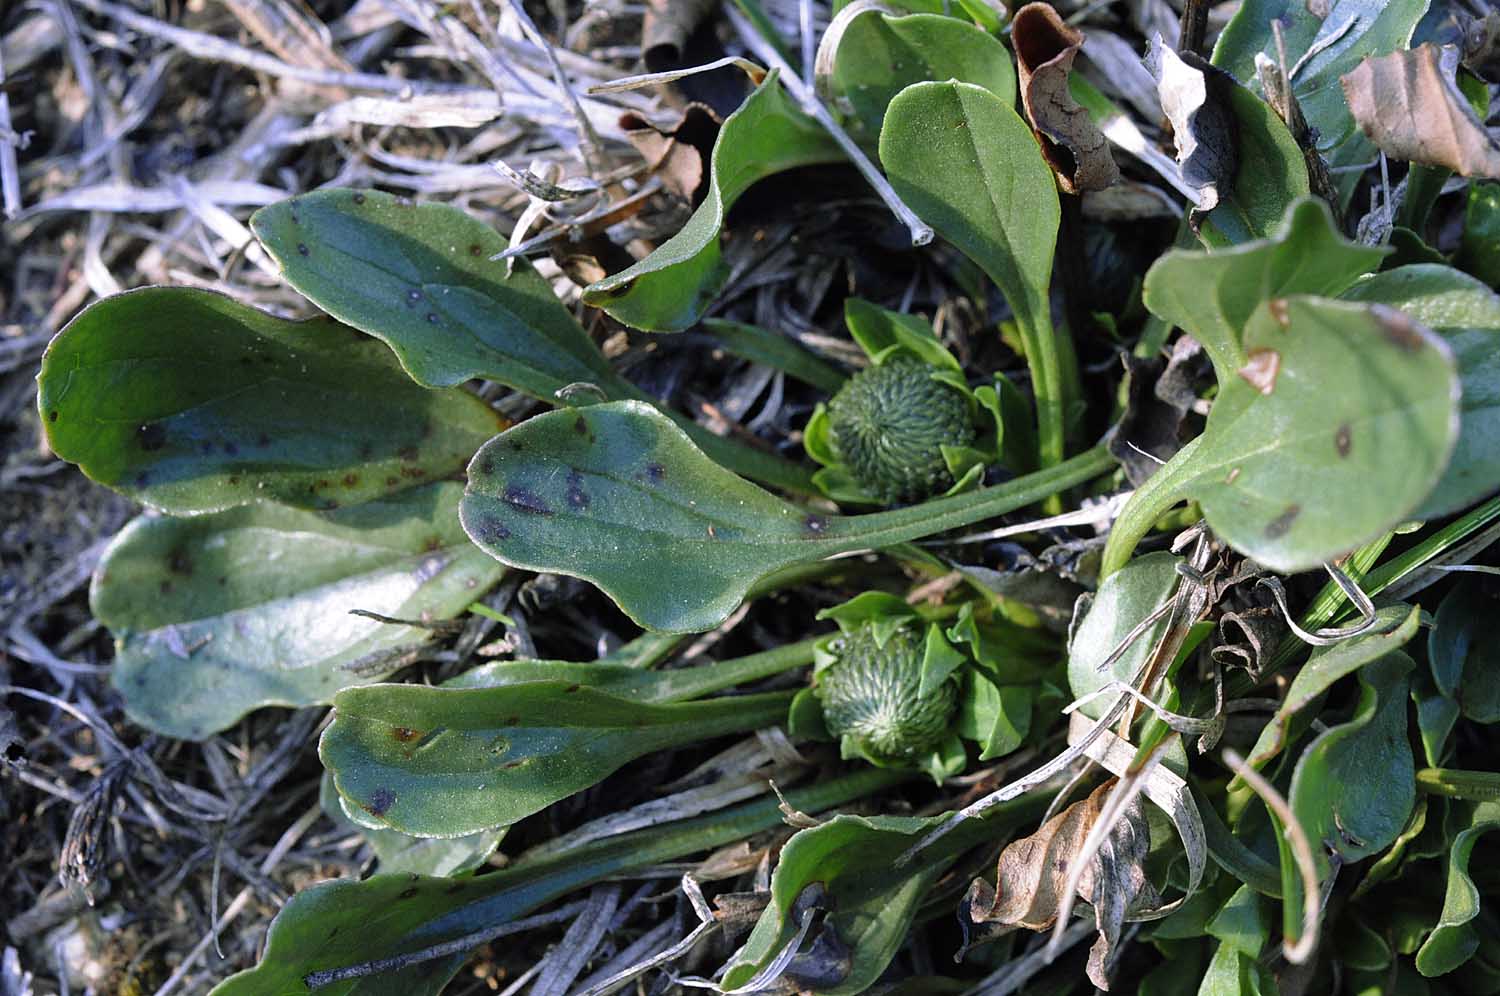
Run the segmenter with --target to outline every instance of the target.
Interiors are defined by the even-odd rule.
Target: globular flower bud
[[[925,696],[919,695],[925,643],[919,631],[905,626],[890,635],[883,646],[877,645],[874,626],[866,625],[835,640],[831,647],[836,659],[819,671],[815,692],[822,704],[825,724],[832,735],[852,740],[867,757],[895,762],[918,757],[932,750],[947,736],[956,710],[957,694],[952,681],[945,681]]]
[[[931,366],[904,354],[855,374],[828,404],[829,425],[838,454],[863,489],[885,503],[920,501],[954,484],[941,450],[942,445],[965,446],[975,440],[976,428],[968,399],[954,387],[931,378]]]

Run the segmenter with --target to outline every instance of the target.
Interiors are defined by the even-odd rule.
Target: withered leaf
[[[1462,175],[1500,178],[1500,146],[1491,138],[1455,83],[1458,49],[1425,44],[1415,49],[1366,59],[1340,79],[1351,113],[1364,133],[1388,156],[1417,163],[1447,167]]]
[[[976,879],[964,901],[973,922],[1019,926],[1038,931],[1050,928],[1057,919],[1071,865],[1106,803],[1116,781],[1110,780],[1048,821],[1035,834],[1009,844],[999,857],[995,887],[983,879]],[[1108,831],[1078,882],[1077,895],[1092,906],[1099,935],[1088,959],[1088,978],[1101,989],[1109,989],[1105,964],[1130,913],[1158,905],[1159,895],[1146,877],[1143,864],[1151,842],[1143,798],[1137,796]]]
[[[1152,40],[1146,65],[1156,80],[1162,107],[1172,126],[1182,181],[1197,194],[1197,211],[1206,213],[1217,206],[1221,198],[1233,188],[1238,166],[1235,119],[1225,92],[1234,85],[1233,79],[1190,52],[1180,56],[1157,36]]]
[[[695,103],[688,105],[674,121],[653,122],[634,112],[622,114],[619,123],[627,138],[669,190],[696,206],[707,192],[706,180],[713,147],[722,123],[719,117],[706,105]]]
[[[1063,190],[1069,193],[1100,190],[1118,181],[1120,174],[1105,137],[1084,108],[1073,99],[1068,85],[1074,59],[1084,42],[1084,35],[1064,22],[1051,4],[1033,1],[1017,11],[1012,23],[1012,43],[1016,54],[1019,88],[1024,111]]]

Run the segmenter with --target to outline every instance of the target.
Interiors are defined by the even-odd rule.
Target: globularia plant
[[[995,968],[1014,984],[1087,935],[1094,945],[1046,969],[1037,992],[1082,992],[1113,985],[1169,992],[1500,992],[1500,933],[1480,858],[1500,817],[1491,725],[1500,720],[1493,590],[1481,573],[1450,585],[1436,567],[1480,556],[1500,520],[1500,297],[1429,247],[1417,263],[1343,233],[1357,168],[1315,195],[1308,165],[1368,163],[1375,151],[1337,96],[1363,58],[1406,48],[1428,5],[1242,5],[1208,61],[1158,53],[1159,95],[1179,134],[1169,183],[1195,194],[1177,242],[1143,274],[1144,323],[1114,322],[1142,373],[1178,329],[1207,354],[1213,383],[1186,381],[1178,414],[1208,407],[1206,423],[1122,502],[1091,500],[1124,491],[1115,455],[1136,446],[1141,392],[1117,392],[1110,345],[1055,317],[1053,266],[1079,177],[1063,166],[1102,154],[1127,118],[1070,70],[1079,42],[1051,15],[1016,20],[1020,81],[992,9],[963,0],[947,13],[898,14],[855,3],[839,15],[823,83],[904,206],[955,250],[979,304],[993,282],[1021,353],[999,369],[966,369],[921,319],[850,297],[843,317],[870,365],[846,379],[769,331],[738,326],[740,340],[819,392],[803,443],[820,470],[710,431],[623,377],[528,262],[495,260],[508,240],[460,211],[368,190],[325,189],[261,209],[251,227],[284,276],[323,315],[293,323],[198,289],[148,288],[97,301],[54,339],[39,375],[38,409],[55,453],[152,510],[117,536],[95,574],[91,604],[116,639],[114,684],[134,720],[173,737],[205,738],[260,706],[334,706],[320,745],[329,813],[363,828],[381,856],[378,875],[304,890],[276,918],[260,966],[223,982],[217,994],[439,992],[486,937],[576,890],[746,840],[782,825],[776,800],[749,800],[641,830],[594,824],[494,871],[476,872],[510,828],[641,758],[784,726],[809,775],[782,803],[798,830],[781,844],[747,938],[716,950],[721,992],[961,991]],[[757,178],[846,155],[769,72],[718,134],[704,198],[680,232],[626,270],[583,289],[583,302],[643,331],[694,327],[729,277],[719,246],[730,206]],[[424,627],[458,615],[517,570],[570,575],[593,583],[648,633],[603,661],[492,661],[436,685],[386,682],[430,636]],[[801,640],[743,657],[665,668],[673,634],[713,630],[747,600],[797,589]],[[972,949],[956,969],[912,939],[958,909]],[[511,427],[471,388],[479,380],[552,407]],[[1419,247],[1436,197],[1411,194],[1401,219]],[[1482,198],[1469,204],[1466,232],[1500,224]],[[1044,954],[1016,942],[1020,928],[1055,931]],[[1097,385],[1080,378],[1077,353],[1103,358]],[[1278,91],[1268,52],[1297,67]],[[838,515],[829,500],[898,508]]]

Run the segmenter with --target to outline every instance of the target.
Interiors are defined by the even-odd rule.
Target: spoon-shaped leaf
[[[1048,292],[1061,212],[1054,177],[1030,128],[1008,102],[981,86],[951,81],[919,83],[906,88],[890,102],[880,139],[880,159],[894,188],[919,216],[984,269],[1001,290],[1014,313],[1032,375],[1038,411],[1040,453],[1044,467],[1058,463],[1064,454],[1065,424],[1074,417],[1071,406],[1078,393],[1076,362],[1070,338],[1052,329]]]
[[[1307,297],[1276,298],[1259,307],[1246,326],[1243,342],[1247,364],[1221,385],[1204,431],[1134,493],[1111,533],[1101,570],[1105,575],[1121,567],[1158,515],[1183,498],[1197,499],[1211,528],[1238,551],[1283,574],[1309,569],[1341,555],[1396,525],[1426,498],[1445,471],[1457,435],[1459,386],[1452,355],[1441,339],[1392,309]]]
[[[1486,801],[1476,805],[1467,820],[1467,825],[1454,838],[1447,854],[1448,874],[1443,907],[1437,924],[1416,953],[1416,967],[1424,977],[1436,977],[1457,969],[1471,958],[1481,945],[1481,927],[1473,923],[1480,915],[1483,894],[1470,875],[1470,860],[1475,846],[1483,835],[1500,828],[1500,802]]]
[[[48,346],[39,376],[38,403],[51,448],[96,481],[157,508],[176,513],[213,511],[263,499],[298,507],[329,509],[386,495],[458,471],[475,449],[502,427],[501,419],[477,398],[459,390],[429,391],[410,382],[382,345],[330,320],[287,322],[211,292],[181,288],[146,288],[101,299],[68,324]]]
[[[253,232],[279,265],[287,282],[325,312],[388,343],[412,378],[429,387],[451,386],[479,376],[493,379],[545,401],[569,383],[589,381],[612,387],[616,376],[577,321],[557,299],[549,283],[522,259],[515,262],[513,272],[489,257],[507,248],[507,241],[483,221],[451,206],[422,204],[377,191],[334,189],[303,194],[261,209],[250,219]]]
[[[834,54],[832,85],[872,136],[880,132],[889,103],[905,86],[924,81],[958,80],[988,88],[1009,106],[1016,98],[1016,75],[1009,52],[996,37],[973,25],[952,17],[924,13],[896,16],[869,8],[847,23]]]
[[[1237,129],[1237,167],[1233,185],[1204,220],[1197,234],[1207,246],[1222,248],[1273,235],[1291,203],[1310,193],[1306,162],[1297,143],[1282,120],[1266,102],[1243,86],[1227,87],[1229,109]]]
[[[1144,303],[1157,317],[1190,333],[1205,349],[1222,384],[1246,363],[1240,335],[1255,309],[1268,299],[1294,294],[1336,295],[1352,285],[1360,275],[1374,270],[1388,251],[1381,247],[1362,246],[1342,238],[1324,201],[1307,196],[1291,204],[1275,235],[1213,252],[1175,249],[1158,258],[1146,275],[1143,292]]]
[[[749,187],[762,178],[797,167],[839,161],[844,155],[827,132],[794,106],[772,70],[738,110],[726,119],[714,143],[706,197],[680,232],[631,267],[591,284],[584,292],[584,302],[604,310],[623,323],[646,331],[675,332],[689,328],[702,316],[728,278],[728,266],[722,261],[719,240],[728,210]]]
[[[457,876],[480,868],[496,849],[506,833],[505,829],[491,830],[458,838],[420,838],[385,829],[366,828],[353,821],[345,812],[331,775],[325,771],[320,783],[319,804],[324,815],[339,831],[360,834],[374,851],[380,874],[403,873],[437,876]]]
[[[1500,347],[1500,298],[1479,280],[1444,265],[1419,264],[1381,272],[1355,285],[1343,295],[1344,299],[1386,305],[1400,310],[1442,337],[1454,353],[1462,388],[1460,432],[1451,463],[1432,495],[1413,514],[1420,518],[1433,518],[1451,514],[1500,489]]]
[[[342,968],[365,961],[414,952],[471,935],[478,925],[498,928],[576,890],[606,878],[713,849],[783,824],[778,799],[752,801],[706,816],[593,841],[548,858],[522,862],[496,872],[460,880],[403,874],[324,882],[298,893],[281,911],[272,924],[260,964],[225,981],[213,990],[213,996],[263,996],[268,993],[302,993],[308,988],[304,980],[310,973]],[[398,992],[404,996],[436,996],[467,958],[461,954],[441,960],[420,962],[399,971],[331,983],[317,989],[318,996],[374,996]],[[867,768],[819,784],[787,791],[787,802],[801,811],[815,813],[879,791],[911,776],[906,773]]]
[[[1357,671],[1362,692],[1352,720],[1321,733],[1306,749],[1296,766],[1288,796],[1291,807],[1311,840],[1323,842],[1349,864],[1377,853],[1394,841],[1404,827],[1415,800],[1415,764],[1407,731],[1408,676],[1415,664],[1405,653],[1396,650]]]
[[[893,545],[1016,510],[1107,471],[1114,464],[1099,447],[1056,467],[991,487],[898,510],[850,517],[809,513],[766,492],[709,460],[670,419],[639,402],[617,402],[540,415],[491,440],[473,459],[461,512],[464,527],[475,542],[505,563],[576,576],[597,584],[643,627],[676,632],[702,631],[717,625],[744,599],[751,586],[777,569],[855,550]]]
[[[252,227],[291,285],[323,310],[389,344],[413,379],[427,386],[450,386],[477,377],[492,379],[551,404],[570,383],[592,382],[612,398],[651,399],[615,372],[547,282],[523,261],[516,261],[514,273],[489,258],[507,247],[503,238],[483,222],[448,204],[420,204],[375,191],[327,190],[301,195],[260,210],[251,220]],[[716,461],[754,479],[800,493],[815,493],[809,472],[784,459],[715,435],[684,417],[672,415]]]
[[[132,719],[161,733],[196,740],[229,726],[250,710],[268,705],[302,706],[329,701],[341,687],[378,679],[399,665],[394,661],[369,671],[352,671],[348,665],[371,655],[425,642],[423,631],[348,614],[357,608],[399,618],[446,618],[459,612],[500,578],[504,569],[469,543],[456,521],[461,485],[444,482],[328,514],[258,504],[199,517],[139,517],[113,540],[96,571],[91,592],[92,611],[117,637],[113,680]]]
[[[715,737],[754,730],[784,721],[792,693],[770,693],[673,704],[658,704],[627,699],[566,680],[540,680],[486,688],[441,688],[392,684],[348,689],[336,698],[334,720],[321,738],[320,755],[342,795],[363,810],[373,823],[418,836],[456,836],[511,824],[592,785],[638,756]]]

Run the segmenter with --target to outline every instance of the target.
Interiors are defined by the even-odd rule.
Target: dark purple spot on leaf
[[[505,502],[523,511],[534,514],[547,515],[553,514],[553,510],[545,503],[541,497],[529,490],[516,485],[506,486],[502,497]]]
[[[297,251],[301,256],[306,257],[310,255],[310,250],[308,246],[302,242],[297,245]]]
[[[666,469],[662,464],[653,462],[648,464],[645,469],[646,479],[653,484],[659,484],[665,480],[666,474]]]
[[[374,817],[381,817],[393,806],[396,800],[396,793],[388,788],[382,787],[376,789],[371,795],[369,804],[362,807]]]
[[[141,450],[149,452],[159,450],[165,445],[167,436],[165,427],[159,423],[149,423],[140,426],[137,431],[137,439]]]
[[[168,568],[172,573],[190,577],[193,572],[193,563],[187,551],[178,547],[168,555]]]
[[[402,900],[416,897],[419,893],[419,889],[415,887],[411,887],[398,894],[398,900]]]
[[[565,694],[577,693],[580,689],[582,685],[575,683],[569,685],[565,690]]]
[[[271,444],[271,440],[268,434],[264,433],[259,433],[256,440],[256,445],[263,448],[268,446]]]
[[[48,421],[55,423],[58,419],[60,414],[58,410],[51,410],[48,414]]]
[[[469,244],[468,251],[471,256],[477,257],[481,255],[483,251],[481,246],[477,243]]]
[[[234,457],[239,454],[239,448],[237,444],[231,441],[226,441],[223,445],[223,451],[227,456]]]
[[[353,487],[358,484],[360,479],[358,474],[352,473],[348,473],[342,478],[342,482],[345,487]]]
[[[807,532],[817,535],[824,533],[827,527],[827,521],[823,516],[809,514],[804,520],[804,527]]]
[[[352,199],[355,204],[360,205],[364,204],[366,200],[366,195],[361,192],[357,192],[352,195]]]
[[[1301,512],[1300,504],[1291,504],[1265,527],[1265,536],[1270,539],[1279,539],[1287,534],[1295,520]]]
[[[588,431],[588,425],[587,421],[583,415],[578,415],[573,424],[573,431],[580,435],[586,435]]]
[[[439,317],[436,313],[428,312],[425,319],[431,324],[437,324],[439,321]]]
[[[400,459],[405,462],[413,462],[417,460],[419,455],[416,445],[408,445],[398,450],[397,454]]]
[[[566,499],[571,508],[578,510],[584,510],[590,505],[590,499],[588,495],[583,489],[583,476],[578,471],[574,470],[569,472],[567,479],[567,486]]]
[[[1338,454],[1342,458],[1347,458],[1351,450],[1352,442],[1352,434],[1350,424],[1344,423],[1338,428],[1335,438],[1335,443]]]

